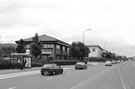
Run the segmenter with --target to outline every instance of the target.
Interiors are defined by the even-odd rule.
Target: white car
[[[112,66],[112,62],[110,61],[106,61],[105,64],[105,66]]]

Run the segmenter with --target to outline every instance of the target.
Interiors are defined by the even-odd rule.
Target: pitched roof
[[[87,47],[97,47],[101,49],[101,50],[105,50],[103,48],[98,45],[87,45]]]
[[[57,41],[59,40],[50,36],[45,35],[41,35],[40,37],[39,35],[39,40],[42,41]],[[25,41],[32,41],[32,37],[30,38],[22,39]]]
[[[44,35],[39,36],[39,40],[43,42],[60,42],[68,45],[71,45],[67,43],[62,41],[50,36],[44,34]],[[31,42],[32,41],[32,37],[30,38],[22,39],[25,41]],[[18,42],[17,40],[16,42]]]

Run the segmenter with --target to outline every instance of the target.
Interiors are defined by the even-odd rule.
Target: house
[[[103,57],[101,56],[103,51],[104,51],[103,48],[102,48],[98,45],[87,45],[88,49],[89,47],[90,52],[88,56],[89,57]]]
[[[68,56],[69,54],[69,52],[70,44],[67,43],[62,41],[50,36],[46,35],[41,35],[40,37],[39,35],[39,39],[43,44],[43,46],[41,56],[44,57],[53,57],[54,61],[56,59],[66,59],[64,57]],[[27,53],[28,53],[30,49],[30,45],[32,42],[32,37],[30,38],[23,39],[24,41],[25,47],[27,51]],[[19,40],[15,42],[17,43],[18,45]]]

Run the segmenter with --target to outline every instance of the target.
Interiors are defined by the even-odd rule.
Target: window
[[[92,48],[92,51],[95,52],[97,50],[94,48]]]
[[[52,44],[49,45],[51,46],[49,47],[54,48],[54,45]]]
[[[44,48],[47,48],[47,44],[44,44]]]
[[[63,45],[62,50],[65,51],[65,47]]]
[[[30,45],[26,45],[26,49],[30,49]]]
[[[44,48],[53,48],[55,46],[52,44],[44,44]]]
[[[60,45],[56,45],[56,49],[60,49]]]

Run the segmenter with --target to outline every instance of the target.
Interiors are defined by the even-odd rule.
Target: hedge
[[[51,60],[50,63],[56,63],[58,65],[72,65],[77,64],[75,63],[79,61],[76,60]]]
[[[32,65],[30,66],[35,67],[41,67],[46,63],[36,62],[32,62]]]
[[[90,57],[86,59],[91,62],[105,62],[107,60],[111,60],[113,59],[104,58],[94,57]]]
[[[8,63],[4,64],[6,63],[1,64],[3,63],[0,63],[0,69],[17,69],[21,67],[22,65],[21,64],[13,63],[12,64]]]

